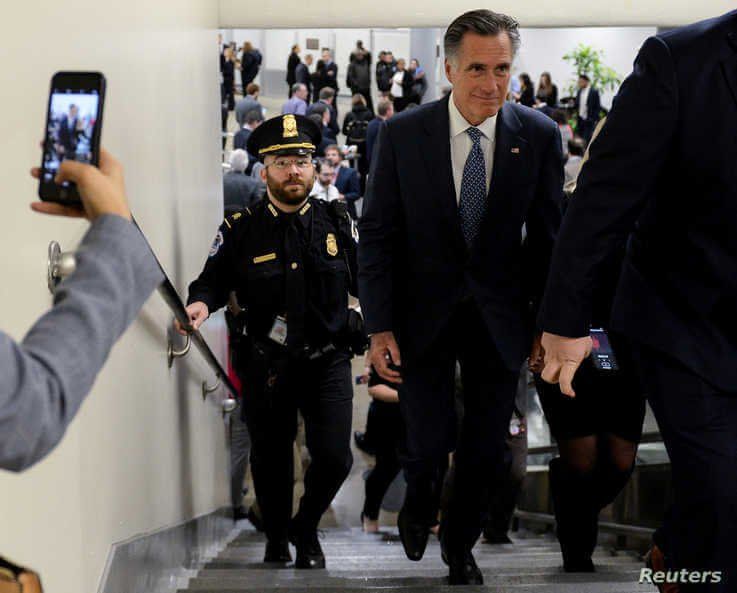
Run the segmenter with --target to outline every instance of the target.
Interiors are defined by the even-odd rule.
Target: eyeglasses
[[[308,158],[300,158],[296,159],[277,159],[267,166],[272,166],[280,170],[290,168],[294,165],[296,165],[298,169],[303,170],[311,168],[313,165],[312,160]]]

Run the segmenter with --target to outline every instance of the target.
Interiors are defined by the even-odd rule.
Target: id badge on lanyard
[[[285,345],[287,338],[287,325],[286,318],[282,316],[277,316],[268,335],[268,338],[280,345]]]

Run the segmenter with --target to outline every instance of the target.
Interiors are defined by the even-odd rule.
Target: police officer
[[[356,245],[344,203],[328,203],[309,197],[315,176],[312,155],[321,138],[319,127],[306,117],[289,114],[270,119],[253,131],[248,141],[248,153],[257,155],[264,166],[260,174],[267,187],[266,199],[225,219],[218,232],[201,275],[190,285],[187,310],[193,329],[197,329],[210,313],[225,305],[232,290],[246,313],[246,336],[235,364],[243,384],[243,413],[252,437],[252,468],[255,488],[267,538],[264,562],[291,562],[288,540],[296,546],[296,568],[325,568],[325,559],[317,537],[317,525],[350,470],[353,461],[349,443],[352,415],[352,389],[350,369],[352,327],[356,319],[348,307],[348,293],[356,294]],[[298,409],[303,415],[311,461],[305,476],[305,491],[295,517],[291,521],[293,482],[293,444],[296,434]]]

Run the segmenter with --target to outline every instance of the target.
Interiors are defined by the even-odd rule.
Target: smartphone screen
[[[68,159],[97,165],[99,161],[99,142],[101,130],[104,95],[104,78],[101,73],[67,72],[59,72],[53,76],[50,92],[43,149],[42,172],[38,196],[45,200],[67,202],[79,202],[79,197],[73,184],[68,182],[58,185],[54,182],[54,178],[62,162]]]
[[[590,331],[590,336],[592,340],[592,347],[591,358],[595,368],[602,371],[615,371],[619,368],[608,336],[605,330],[600,328],[592,328]]]

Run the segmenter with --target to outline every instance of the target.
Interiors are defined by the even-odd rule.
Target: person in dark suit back
[[[223,175],[224,209],[226,216],[236,213],[248,207],[263,198],[266,190],[265,184],[259,180],[247,174],[246,170],[249,164],[249,155],[245,149],[237,149],[231,152],[229,161],[231,169]]]
[[[656,417],[672,464],[674,505],[656,544],[665,548],[667,567],[676,571],[713,571],[708,582],[693,590],[680,583],[681,591],[733,591],[737,578],[737,375],[737,200],[735,177],[735,130],[737,126],[737,10],[724,16],[654,36],[645,42],[636,58],[633,72],[622,85],[601,132],[589,146],[589,159],[582,169],[556,245],[540,319],[546,363],[543,379],[560,383],[562,393],[573,395],[572,377],[591,348],[589,329],[597,269],[622,240],[627,238],[627,250],[611,313],[611,328],[631,341],[643,386]],[[704,130],[709,130],[709,150],[704,150]],[[636,150],[632,145],[633,129],[637,135]]]
[[[246,114],[245,121],[243,128],[236,133],[233,140],[233,145],[234,149],[238,149],[247,150],[247,143],[252,131],[256,129],[264,120],[261,109],[255,109]],[[248,154],[249,159],[245,174],[250,176],[253,165],[258,161],[257,155]]]
[[[314,113],[322,113],[323,110],[322,105],[326,106],[330,112],[330,119],[328,126],[330,129],[330,136],[337,139],[337,136],[340,132],[340,126],[338,123],[338,116],[335,104],[336,92],[331,87],[323,87],[318,94],[318,100],[307,108],[307,115]]]
[[[369,169],[371,164],[372,155],[380,127],[382,123],[392,117],[394,114],[393,102],[388,98],[381,98],[377,104],[377,116],[369,124],[366,135],[366,153]]]
[[[590,141],[594,130],[600,118],[601,107],[599,91],[591,86],[590,79],[587,74],[581,74],[578,79],[578,83],[579,89],[576,94],[575,107],[576,113],[578,117],[577,134],[582,137],[587,145]]]
[[[312,54],[307,54],[304,59],[304,62],[300,61],[295,68],[295,82],[304,84],[308,90],[305,100],[308,104],[312,96],[312,80],[309,68],[311,67],[313,60]]]
[[[292,46],[291,52],[288,58],[287,67],[286,82],[288,86],[288,98],[291,98],[293,93],[292,87],[296,81],[296,68],[300,61],[299,55],[300,51],[300,45],[296,44]]]
[[[371,339],[370,362],[384,379],[400,383],[400,403],[407,430],[406,451],[403,462],[409,489],[398,521],[404,549],[410,559],[419,560],[423,556],[433,512],[431,495],[442,460],[455,448],[454,492],[443,511],[440,533],[443,555],[449,564],[451,584],[482,584],[483,578],[470,551],[481,533],[482,520],[491,485],[498,483],[503,467],[505,441],[521,366],[526,356],[541,357],[530,314],[542,296],[553,240],[559,223],[563,181],[562,147],[556,123],[540,113],[505,101],[513,58],[520,43],[518,23],[511,17],[477,9],[458,17],[445,32],[445,73],[454,85],[452,95],[393,117],[380,127],[360,222],[359,277],[362,310]],[[456,359],[461,364],[465,411],[460,439],[455,439],[454,380]],[[522,224],[527,230],[527,244],[522,247]]]

